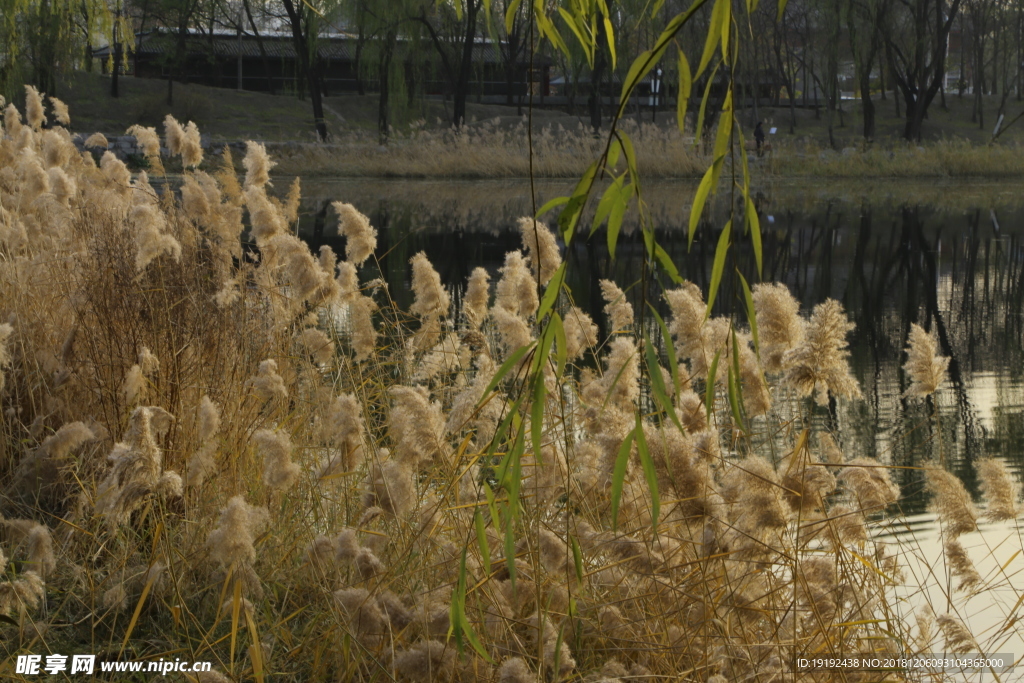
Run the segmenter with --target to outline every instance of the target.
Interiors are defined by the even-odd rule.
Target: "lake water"
[[[1015,184],[909,183],[897,181],[871,184],[767,185],[757,191],[763,242],[763,281],[785,282],[806,310],[829,297],[841,300],[856,328],[849,336],[852,368],[863,389],[864,401],[842,402],[833,425],[848,457],[865,455],[902,468],[893,472],[903,491],[899,535],[918,542],[899,546],[910,552],[904,563],[910,573],[927,577],[925,593],[903,596],[910,612],[926,600],[940,613],[946,611],[944,567],[936,519],[927,513],[921,472],[913,468],[930,459],[941,460],[977,494],[974,461],[987,455],[1003,458],[1020,480],[1024,456],[1024,194]],[[541,181],[532,188],[527,181],[427,181],[337,180],[306,183],[301,234],[315,246],[328,242],[340,253],[342,248],[327,201],[346,200],[368,216],[379,232],[380,266],[393,298],[404,307],[411,303],[409,257],[424,249],[446,284],[458,291],[474,267],[485,266],[495,277],[507,251],[520,247],[514,222],[551,198],[571,193],[572,183]],[[978,635],[993,635],[1006,624],[1011,607],[1024,587],[1021,528],[1013,524],[988,525],[961,540],[982,555],[978,566],[990,590],[970,600],[958,596],[956,611]],[[720,196],[689,249],[686,232],[694,186],[681,182],[653,182],[642,189],[659,238],[684,277],[707,289],[717,237],[728,216],[729,198]],[[602,308],[597,281],[611,276],[625,289],[641,280],[643,246],[634,214],[627,217],[615,260],[610,258],[603,229],[588,241],[579,239],[565,255],[571,267],[569,283],[577,303],[593,312]],[[937,334],[941,354],[951,357],[948,382],[926,403],[902,399],[909,382],[902,369],[903,353],[912,321]],[[752,283],[758,280],[748,237],[734,237],[733,262]],[[716,306],[718,313],[743,315],[734,280],[726,276]],[[1024,641],[1013,627],[994,639],[1003,646],[988,651],[1024,656]],[[647,300],[659,300],[663,274],[657,274]],[[814,414],[814,420],[832,420],[824,409]],[[1024,668],[1002,680],[1024,679]],[[638,301],[639,286],[627,291]]]

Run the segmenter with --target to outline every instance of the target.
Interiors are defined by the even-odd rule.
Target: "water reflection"
[[[763,188],[757,199],[763,234],[763,280],[785,282],[807,309],[829,297],[841,300],[857,327],[850,337],[851,363],[866,400],[841,405],[835,424],[848,456],[871,456],[893,464],[912,467],[931,457],[942,461],[975,490],[973,462],[983,454],[1004,457],[1019,477],[1024,439],[1024,348],[1024,215],[1018,190],[1010,185],[944,186],[932,184],[909,189],[890,185],[805,189],[785,186]],[[536,205],[572,190],[568,183],[540,184],[535,201],[526,182],[324,181],[307,185],[301,232],[315,246],[325,242],[342,251],[328,200],[347,200],[369,216],[379,232],[380,267],[398,304],[411,304],[409,257],[424,249],[447,284],[463,285],[472,268],[483,265],[495,274],[506,252],[519,246],[513,223]],[[691,249],[686,234],[692,186],[664,181],[643,189],[662,243],[683,276],[707,288],[717,237],[728,216],[728,196],[724,197],[700,226]],[[571,263],[570,286],[579,305],[600,310],[599,279],[612,276],[636,300],[658,301],[668,279],[658,271],[646,291],[641,289],[643,243],[628,217],[615,259],[610,259],[603,230],[590,239],[577,241],[565,256]],[[941,353],[950,357],[949,382],[927,402],[909,401],[901,396],[910,384],[901,367],[910,325],[915,322],[937,334]],[[905,494],[904,512],[923,511],[922,476],[914,469],[900,469],[897,476]],[[748,235],[736,235],[732,265],[756,282],[756,269]],[[726,277],[716,306],[721,314],[741,310],[737,280]],[[830,419],[825,410],[813,419]]]

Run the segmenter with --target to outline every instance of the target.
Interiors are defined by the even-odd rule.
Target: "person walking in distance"
[[[765,139],[765,133],[763,129],[763,122],[759,121],[756,125],[754,132],[754,136],[756,145],[756,152],[758,157],[763,156]]]

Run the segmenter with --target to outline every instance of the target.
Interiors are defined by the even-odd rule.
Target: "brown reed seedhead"
[[[539,304],[536,283],[527,266],[526,260],[519,250],[506,253],[504,264],[499,270],[501,276],[497,284],[494,307],[526,319],[535,312]]]
[[[484,398],[484,394],[497,367],[488,354],[479,354],[475,359],[476,373],[472,382],[455,397],[449,410],[445,426],[445,434],[452,435],[460,433],[463,429],[471,427],[477,429],[477,443],[488,443],[500,418],[503,403],[497,395],[492,392],[492,398],[477,411],[477,407]]]
[[[842,464],[845,460],[842,451],[832,435],[823,431],[818,433],[818,448],[822,455],[822,461],[829,464],[834,465]]]
[[[571,306],[564,316],[564,328],[566,340],[566,357],[568,361],[574,361],[581,357],[585,351],[597,345],[598,339],[598,329],[591,317],[576,306]]]
[[[296,342],[298,346],[304,354],[310,357],[317,363],[326,365],[331,363],[335,355],[334,344],[326,334],[319,329],[310,327],[302,329],[296,336]]]
[[[463,313],[466,319],[467,325],[471,330],[479,330],[488,313],[489,294],[489,286],[490,276],[484,268],[478,267],[471,272],[463,300]]]
[[[832,493],[836,486],[836,479],[827,468],[819,465],[813,455],[808,449],[804,448],[798,452],[790,453],[783,461],[780,468],[783,472],[781,483],[786,492],[787,500],[794,511],[802,510],[808,512],[817,509],[824,509],[826,497]]]
[[[292,442],[287,432],[262,429],[254,433],[253,438],[256,444],[256,448],[263,461],[263,482],[269,489],[283,491],[294,485],[301,471],[299,466],[291,461]]]
[[[324,415],[320,427],[323,440],[338,451],[321,469],[320,478],[336,473],[354,471],[364,459],[364,436],[365,430],[360,403],[353,394],[345,393],[334,398]]]
[[[851,506],[843,504],[833,506],[829,511],[827,519],[833,524],[840,543],[847,544],[862,544],[868,541],[868,534],[864,517],[862,513]]]
[[[907,349],[907,359],[903,368],[912,381],[911,385],[904,394],[905,397],[923,398],[935,392],[945,379],[950,358],[936,355],[936,340],[915,323],[911,323]]]
[[[263,144],[252,141],[246,141],[247,152],[243,160],[243,165],[246,170],[244,185],[246,191],[255,188],[262,188],[271,184],[269,172],[277,164],[270,159]]]
[[[632,410],[635,402],[640,396],[639,380],[640,374],[638,350],[632,337],[620,336],[612,340],[609,346],[609,351],[604,360],[605,366],[603,375],[583,390],[583,400],[595,407],[609,406],[617,410],[627,412]]]
[[[3,391],[5,380],[4,369],[10,366],[12,358],[9,348],[8,341],[13,333],[13,326],[9,323],[2,323],[0,326],[0,392]]]
[[[351,528],[347,528],[342,530],[333,542],[335,550],[335,560],[339,563],[347,564],[353,562],[358,554],[361,547],[357,538],[356,530]]]
[[[409,649],[398,652],[395,656],[395,668],[397,672],[407,679],[416,683],[431,683],[435,681],[445,681],[454,680],[457,666],[457,653],[455,648],[450,644],[437,640],[426,640],[414,643]]]
[[[440,402],[430,400],[430,396],[426,387],[420,386],[408,387],[399,385],[390,387],[389,392],[393,402],[388,421],[388,426],[396,457],[417,470],[435,461],[444,442],[445,419]]]
[[[386,567],[369,548],[361,547],[357,552],[353,562],[357,572],[364,581],[369,581],[378,575],[384,573]]]
[[[155,128],[149,127],[145,127],[137,124],[127,128],[126,133],[135,137],[138,145],[146,157],[159,157],[160,153],[160,140]]]
[[[41,130],[46,121],[44,113],[44,105],[42,97],[38,91],[31,85],[25,85],[26,98],[25,113],[27,123],[37,132]]]
[[[277,400],[286,400],[289,395],[283,379],[278,372],[278,366],[276,361],[272,359],[266,359],[259,364],[257,375],[249,381],[255,389],[266,401]]]
[[[353,205],[342,202],[334,202],[332,206],[339,217],[338,232],[346,237],[346,260],[354,266],[359,267],[372,255],[377,246],[377,232],[371,225],[368,217],[359,212]]]
[[[613,333],[632,332],[634,320],[634,313],[632,305],[627,300],[623,291],[612,280],[601,280],[600,285],[602,296],[606,304],[603,310],[608,317]]]
[[[256,537],[269,523],[269,514],[265,508],[248,505],[242,496],[233,496],[220,514],[217,525],[209,534],[206,543],[210,559],[225,569],[247,565],[255,561],[256,553],[253,545]]]
[[[410,313],[421,318],[442,317],[447,315],[450,305],[450,298],[446,289],[442,286],[440,277],[428,259],[425,252],[420,251],[409,260],[412,265],[412,282],[411,286],[414,296],[414,302],[409,309]]]
[[[297,223],[299,210],[301,201],[301,181],[299,177],[295,177],[290,186],[284,202],[282,206],[282,210],[286,221],[289,225],[293,225]]]
[[[39,575],[31,571],[25,571],[12,580],[0,583],[0,613],[5,616],[17,613],[24,609],[33,610],[38,607],[45,594],[45,582]]]
[[[760,341],[760,350],[766,373],[778,374],[785,370],[783,359],[786,353],[798,346],[804,339],[804,321],[799,315],[799,304],[785,285],[778,283],[760,283],[753,286],[752,295]]]
[[[212,670],[210,671],[206,671],[196,674],[196,683],[233,683],[232,679],[216,670]]]
[[[220,416],[219,407],[212,400],[209,396],[204,394],[201,399],[200,406],[198,412],[198,437],[201,442],[205,442],[214,438],[220,429]]]
[[[101,149],[105,150],[109,148],[109,143],[106,137],[102,133],[96,132],[86,138],[83,144],[86,149]]]
[[[181,155],[185,142],[185,131],[180,124],[171,114],[165,116],[163,123],[165,135],[166,145],[171,155],[176,156]]]
[[[347,617],[348,625],[351,635],[366,646],[375,645],[387,632],[387,621],[376,603],[365,588],[346,588],[334,592],[333,596],[336,603]]]
[[[849,462],[840,472],[837,478],[852,494],[860,510],[869,514],[881,512],[884,508],[898,500],[900,493],[899,488],[891,480],[888,468],[884,467],[876,460],[865,458],[858,458]]]
[[[61,100],[53,96],[48,97],[54,116],[54,119],[60,124],[64,126],[70,126],[70,115],[67,105]]]
[[[4,128],[9,138],[14,139],[19,137],[22,128],[21,115],[13,103],[7,105],[4,114]]]
[[[813,394],[818,405],[827,405],[830,393],[836,397],[861,398],[861,392],[858,384],[851,374],[847,360],[848,356],[846,334],[856,326],[848,320],[841,304],[832,298],[814,307],[812,315],[806,326],[806,336],[802,342],[783,356],[782,363],[787,369],[784,375],[784,382],[795,389],[801,397]]]
[[[959,540],[955,538],[948,538],[943,545],[947,562],[953,576],[958,578],[960,582],[957,588],[958,591],[972,591],[982,584],[982,578]]]
[[[522,317],[503,308],[495,307],[491,311],[491,316],[505,352],[506,356],[518,349],[528,345],[534,340],[531,327]]]
[[[943,468],[932,465],[925,468],[925,476],[926,488],[932,497],[928,507],[930,511],[937,515],[944,527],[943,531],[947,538],[955,538],[962,534],[977,531],[977,518],[978,514],[970,495],[959,478]]]
[[[133,207],[131,211],[131,218],[136,230],[135,236],[136,248],[135,262],[136,270],[141,273],[157,258],[163,255],[170,255],[175,262],[180,261],[181,255],[181,245],[172,235],[162,232],[166,225],[164,215],[158,208],[148,204],[141,204]]]
[[[726,502],[732,505],[731,517],[744,530],[784,527],[790,518],[790,512],[783,499],[784,491],[774,468],[764,458],[757,456],[749,456],[732,467],[722,481],[720,491]]]
[[[1003,521],[1015,519],[1020,512],[1020,486],[1003,460],[991,457],[987,457],[980,460],[976,466],[982,495],[987,504],[985,517],[993,521]]]
[[[335,560],[335,546],[331,539],[324,535],[317,535],[305,551],[306,562],[313,567],[316,572],[320,575],[326,575],[333,569]]]
[[[972,652],[980,652],[981,649],[970,631],[958,617],[947,613],[937,617],[936,622],[942,632],[945,639],[945,651],[955,654],[964,654]]]
[[[373,356],[376,350],[376,343],[378,335],[372,319],[373,312],[377,309],[377,305],[370,296],[357,296],[349,305],[349,309],[352,333],[351,338],[352,346],[355,352],[354,360],[358,362],[367,360]]]
[[[690,434],[694,434],[705,431],[708,427],[707,420],[707,414],[704,402],[700,396],[687,388],[676,397],[676,411],[679,418],[684,427]]]
[[[49,177],[42,165],[38,156],[30,147],[20,153],[18,163],[18,169],[22,176],[21,193],[20,203],[23,208],[31,205],[34,200],[50,190]]]
[[[186,486],[190,488],[198,488],[217,470],[216,456],[217,450],[217,443],[211,440],[203,443],[200,447],[189,459],[186,466]]]
[[[405,464],[396,460],[388,460],[381,464],[372,463],[367,479],[367,490],[364,496],[364,507],[378,506],[390,515],[397,517],[406,517],[416,505],[415,485],[412,470]]]
[[[66,133],[62,135],[57,130],[46,130],[41,136],[41,155],[45,166],[49,171],[56,167],[62,167],[67,165],[73,155],[75,149],[72,142],[66,138]]]
[[[554,233],[544,224],[531,217],[521,217],[517,223],[534,279],[539,279],[541,287],[547,285],[561,264],[561,254]]]
[[[124,441],[116,443],[107,459],[111,462],[111,469],[99,485],[96,492],[95,511],[106,518],[108,525],[115,527],[123,523],[153,495],[165,500],[181,496],[181,479],[174,471],[163,471],[163,453],[156,443],[170,428],[173,417],[163,409],[155,406],[140,406],[132,412]]]
[[[62,168],[56,166],[48,170],[48,177],[51,190],[54,196],[63,206],[68,207],[72,198],[77,194],[77,184],[66,174]]]
[[[113,187],[123,196],[128,196],[131,192],[131,174],[124,163],[118,159],[111,151],[105,151],[101,158],[100,167],[109,183]]]

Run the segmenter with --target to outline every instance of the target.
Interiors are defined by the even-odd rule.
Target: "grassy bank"
[[[527,178],[531,170],[525,119],[515,107],[468,103],[468,122],[461,135],[449,130],[447,104],[433,100],[418,102],[395,120],[395,128],[387,146],[378,144],[375,95],[329,97],[325,101],[333,143],[322,145],[313,141],[309,103],[288,95],[277,96],[192,85],[174,84],[174,106],[168,110],[183,121],[192,120],[215,142],[251,139],[267,142],[279,163],[277,172],[308,177]],[[791,134],[789,109],[760,108],[755,116],[778,128],[770,157],[753,163],[754,173],[766,178],[1016,178],[1024,176],[1024,124],[1018,123],[990,147],[991,130],[971,123],[970,100],[949,96],[945,110],[936,102],[924,127],[924,140],[919,146],[901,141],[902,124],[891,98],[877,101],[877,141],[867,146],[861,137],[860,102],[846,102],[842,125],[837,116],[834,129],[835,149],[829,147],[824,114],[799,108]],[[75,113],[75,128],[85,133],[121,134],[134,123],[157,126],[168,109],[166,81],[123,78],[122,96],[113,107],[107,78],[82,73],[61,88]],[[552,178],[577,178],[595,157],[601,143],[593,137],[583,117],[541,107],[534,112],[534,176]],[[622,123],[636,145],[641,174],[649,178],[700,178],[710,161],[706,153],[692,144],[692,136],[678,133],[671,112],[665,112],[657,125],[628,118]],[[755,114],[750,109],[740,113],[747,137],[751,137]],[[1007,111],[1009,119],[1021,104],[1010,100]],[[989,112],[999,104],[992,98],[985,98]]]

